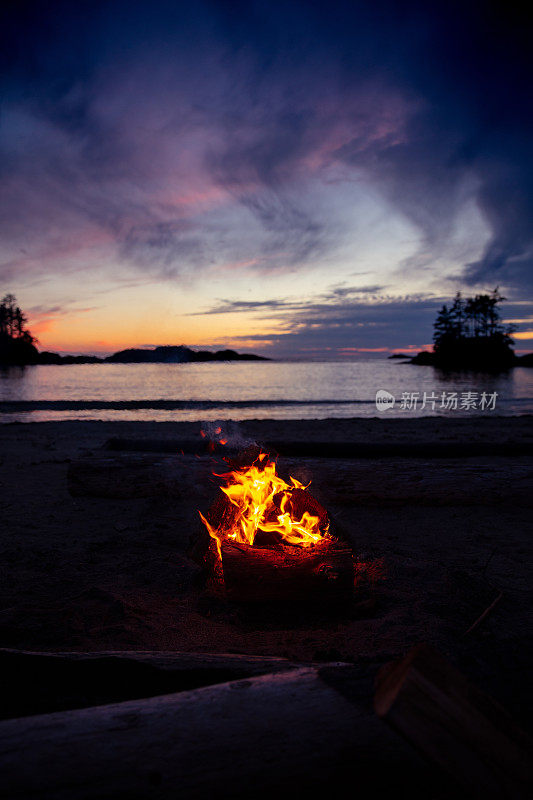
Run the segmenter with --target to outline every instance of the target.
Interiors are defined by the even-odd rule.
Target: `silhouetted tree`
[[[0,363],[9,364],[16,364],[35,363],[38,354],[34,344],[38,341],[31,333],[27,327],[27,318],[17,304],[16,297],[12,294],[6,294],[0,302]]]
[[[448,309],[447,305],[443,305],[437,316],[434,326],[434,334],[433,339],[436,346],[441,344],[445,340],[455,335],[455,329],[454,318],[452,309]]]
[[[0,334],[12,338],[23,338],[27,341],[33,342],[37,340],[31,335],[30,331],[26,328],[27,318],[16,303],[16,297],[12,294],[6,294],[0,302]]]
[[[502,324],[499,306],[505,299],[497,287],[491,292],[464,298],[458,291],[450,308],[444,305],[438,313],[434,326],[434,350],[437,361],[443,364],[462,364],[476,362],[484,365],[497,367],[510,364],[514,359],[514,354],[511,348],[512,342],[512,333],[516,330],[515,326]]]

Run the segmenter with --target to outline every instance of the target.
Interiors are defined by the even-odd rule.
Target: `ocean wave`
[[[346,400],[336,399],[299,400],[295,399],[233,400],[176,400],[160,399],[146,400],[31,400],[25,401],[15,400],[0,401],[0,413],[10,413],[49,410],[104,410],[108,409],[127,410],[157,409],[168,410],[183,410],[225,408],[256,408],[282,406],[317,406],[372,405],[376,401],[355,399]]]

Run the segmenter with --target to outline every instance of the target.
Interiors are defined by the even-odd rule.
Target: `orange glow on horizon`
[[[254,338],[254,333],[262,336],[271,331],[268,321],[246,320],[247,315],[226,315],[222,319],[215,316],[195,317],[168,315],[146,314],[141,320],[130,313],[113,315],[101,309],[85,309],[66,312],[61,311],[32,315],[29,320],[29,329],[38,339],[38,348],[42,350],[102,355],[129,348],[187,344],[193,342],[188,346],[222,349],[226,347],[263,349],[274,341]],[[229,328],[229,317],[237,316]]]

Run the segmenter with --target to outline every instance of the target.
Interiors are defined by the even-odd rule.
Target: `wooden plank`
[[[70,800],[97,798],[186,798],[192,800],[215,798],[263,798],[275,796],[316,796],[315,790],[338,792],[349,783],[358,794],[365,790],[392,792],[402,780],[412,785],[424,775],[418,760],[365,705],[371,683],[351,666],[330,666],[307,668],[143,700],[0,722],[0,762],[2,766],[2,788],[7,798]]]
[[[409,741],[430,761],[446,772],[473,796],[516,799],[530,797],[533,790],[533,743],[499,705],[467,681],[465,677],[437,652],[425,644],[414,648],[403,660],[384,668],[379,674],[375,699],[376,712]]]
[[[283,658],[226,653],[209,653],[118,651],[48,653],[0,649],[0,672],[4,686],[10,688],[0,692],[0,719],[97,705],[182,691],[222,682],[293,669],[299,666]]]
[[[299,666],[282,657],[244,654],[238,653],[225,653],[173,651],[114,650],[92,651],[32,651],[9,648],[0,648],[0,659],[7,657],[17,657],[31,659],[47,659],[52,664],[58,661],[73,663],[81,661],[92,661],[111,658],[123,663],[132,662],[149,665],[162,670],[179,672],[194,669],[225,669],[235,671],[238,677],[246,677],[284,670]]]

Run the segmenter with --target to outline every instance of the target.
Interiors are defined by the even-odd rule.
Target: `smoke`
[[[243,451],[249,448],[257,447],[256,441],[250,437],[244,435],[239,424],[233,421],[221,420],[201,422],[201,437],[209,443],[211,449],[220,451],[225,449],[229,451]]]

